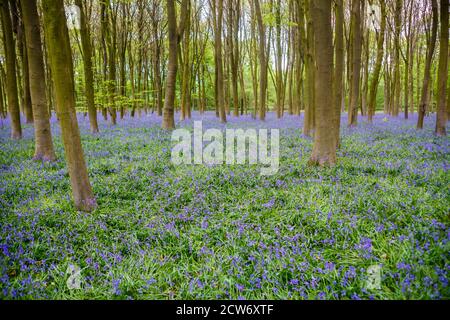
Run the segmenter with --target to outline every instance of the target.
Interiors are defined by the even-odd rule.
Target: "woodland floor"
[[[227,127],[281,127],[280,171],[272,177],[259,176],[259,166],[194,166],[174,167],[170,160],[170,135],[159,128],[160,120],[154,114],[131,120],[128,116],[113,128],[100,118],[100,135],[89,135],[87,118],[79,115],[83,144],[91,181],[99,207],[91,214],[77,212],[71,205],[69,182],[58,125],[53,118],[52,124],[57,154],[60,160],[50,165],[33,161],[33,127],[26,124],[22,141],[10,141],[8,121],[0,122],[0,299],[28,298],[77,299],[211,299],[360,299],[449,299],[450,249],[449,209],[450,205],[450,139],[434,137],[434,116],[426,118],[426,129],[417,132],[415,115],[409,120],[389,118],[377,114],[373,126],[360,119],[358,128],[348,129],[344,116],[338,166],[320,170],[307,165],[313,141],[301,135],[302,119],[289,115],[279,122],[272,113],[264,125],[246,116],[237,121],[231,115]],[[382,266],[381,290],[366,290],[367,267],[377,264]],[[70,264],[81,266],[82,289],[68,289],[66,270]],[[204,126],[223,127],[210,112],[204,119]],[[191,127],[192,121],[186,121],[182,126]]]

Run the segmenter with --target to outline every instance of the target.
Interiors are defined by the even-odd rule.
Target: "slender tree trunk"
[[[21,63],[21,67],[22,75],[21,79],[22,85],[22,105],[23,113],[25,117],[25,123],[29,124],[33,123],[33,114],[31,98],[30,87],[29,69],[28,62],[28,58],[26,46],[26,35],[24,34],[23,19],[21,9],[19,3],[15,3],[14,6],[13,14],[20,16],[20,19],[15,19],[17,24],[17,46],[19,51],[19,55]]]
[[[83,62],[85,82],[85,89],[86,101],[89,117],[90,127],[91,133],[99,133],[97,118],[97,113],[94,100],[94,79],[92,67],[92,53],[90,32],[88,28],[88,23],[86,17],[85,10],[82,3],[82,0],[76,0],[75,3],[79,8],[80,12],[80,30],[81,42],[83,54]]]
[[[172,129],[175,127],[174,116],[174,106],[175,98],[176,82],[178,67],[178,53],[179,43],[185,28],[185,22],[189,0],[183,0],[182,2],[180,16],[180,22],[177,27],[177,18],[175,4],[175,0],[166,0],[167,7],[168,23],[169,51],[168,70],[166,80],[166,89],[164,105],[162,127],[165,129]]]
[[[332,92],[333,48],[331,21],[331,0],[313,0],[312,3],[313,22],[315,39],[316,73],[315,81],[316,101],[316,109],[317,121],[312,156],[311,154],[310,163],[322,166],[334,165],[336,162],[336,136],[338,128],[335,116],[335,107],[333,103],[332,95],[322,93]]]
[[[315,96],[315,79],[314,54],[315,50],[314,46],[315,42],[314,37],[315,37],[313,25],[312,8],[312,0],[305,0],[304,3],[307,4],[305,9],[306,17],[306,50],[305,67],[307,80],[306,83],[307,100],[305,108],[303,134],[310,137],[315,127]]]
[[[395,22],[394,39],[394,80],[393,78],[394,84],[394,93],[393,110],[392,115],[396,117],[399,115],[401,100],[401,91],[400,58],[400,44],[401,22],[402,0],[395,0],[395,7],[394,18]]]
[[[446,136],[447,112],[446,100],[447,94],[446,96],[448,73],[448,58],[449,52],[448,48],[449,34],[449,5],[448,0],[441,0],[440,5],[441,28],[440,39],[440,54],[439,58],[438,81],[437,104],[436,134],[438,136]]]
[[[422,88],[421,101],[419,107],[419,112],[417,125],[417,129],[423,129],[423,125],[425,114],[428,108],[429,94],[430,81],[431,75],[431,66],[435,49],[436,43],[438,24],[438,9],[437,0],[431,0],[432,4],[432,9],[433,15],[431,37],[428,43],[428,47],[425,65],[424,75]]]
[[[260,73],[259,104],[259,120],[265,120],[266,112],[266,105],[267,83],[267,73],[266,50],[266,32],[262,17],[262,14],[260,4],[260,0],[254,0],[256,18],[258,23],[259,41],[259,55],[260,69]]]
[[[62,136],[67,164],[71,183],[73,196],[76,208],[83,211],[91,211],[96,207],[96,203],[89,180],[80,137],[75,108],[74,80],[72,58],[63,0],[42,0],[43,7],[44,25],[48,47],[49,57],[53,77],[56,96],[56,101],[58,117],[60,121]]]
[[[6,93],[8,105],[8,111],[11,121],[11,139],[22,139],[22,132],[20,120],[20,114],[18,93],[16,73],[16,57],[15,46],[13,36],[11,17],[9,2],[8,0],[0,0],[0,11],[2,24],[4,49],[6,58]]]
[[[35,136],[35,147],[34,160],[55,161],[56,157],[53,147],[52,137],[47,104],[46,94],[45,73],[40,32],[39,17],[35,0],[21,0],[22,15],[26,41],[26,49],[28,57],[29,73],[30,90],[33,112]]]
[[[352,44],[352,59],[351,82],[350,100],[348,116],[348,126],[357,126],[357,118],[360,94],[360,82],[361,60],[362,39],[361,38],[361,0],[352,0],[352,17],[351,22]]]
[[[335,38],[335,58],[334,81],[334,101],[333,101],[335,109],[335,121],[338,128],[340,127],[341,109],[342,102],[343,96],[343,81],[344,59],[344,19],[343,0],[336,0],[336,6],[335,13],[336,17]],[[339,130],[336,136],[336,146],[339,146]]]
[[[371,124],[376,108],[376,99],[379,81],[383,59],[384,52],[383,51],[384,47],[386,24],[386,5],[384,0],[380,0],[381,14],[381,18],[380,29],[377,35],[377,53],[375,65],[369,92],[368,120]]]

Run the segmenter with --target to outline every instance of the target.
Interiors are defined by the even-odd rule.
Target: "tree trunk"
[[[22,132],[20,120],[20,114],[17,83],[16,72],[16,57],[15,46],[13,36],[12,26],[9,1],[7,0],[0,0],[0,10],[2,25],[4,49],[6,58],[6,91],[8,110],[11,121],[11,139],[22,139]]]
[[[431,66],[435,49],[436,43],[438,24],[438,9],[437,0],[431,0],[432,4],[432,9],[433,15],[431,37],[428,43],[428,49],[426,58],[425,67],[421,97],[421,101],[419,107],[419,112],[417,125],[417,129],[423,129],[423,125],[425,114],[428,108],[429,92],[430,81],[431,75]]]
[[[13,21],[16,21],[17,37],[17,45],[19,52],[19,56],[21,63],[21,67],[22,75],[21,79],[22,87],[22,105],[23,113],[25,117],[25,123],[29,124],[33,123],[33,114],[31,98],[30,87],[30,79],[28,61],[28,56],[26,46],[26,36],[24,33],[23,18],[21,10],[19,3],[14,3],[13,14],[21,19],[13,19]]]
[[[315,126],[315,83],[314,50],[315,52],[314,45],[315,42],[314,37],[314,33],[312,11],[312,0],[305,0],[304,4],[307,4],[305,11],[307,19],[306,22],[306,50],[305,67],[307,80],[306,83],[307,101],[305,106],[304,121],[303,134],[310,137]]]
[[[343,0],[336,0],[336,11],[335,9],[336,17],[335,40],[335,58],[334,81],[334,99],[333,103],[335,108],[335,118],[336,124],[338,128],[340,127],[341,109],[342,102],[343,96],[343,81],[344,59],[344,19]],[[339,146],[339,130],[336,136],[336,146]]]
[[[267,73],[266,50],[266,34],[265,27],[263,23],[262,14],[260,4],[260,0],[254,0],[255,12],[258,24],[259,40],[259,55],[260,69],[260,73],[259,104],[259,120],[265,120],[266,112],[266,105],[267,83]]]
[[[338,128],[335,116],[335,107],[333,103],[332,95],[323,93],[332,92],[333,48],[331,21],[331,0],[313,0],[312,5],[313,21],[315,40],[316,69],[315,82],[316,112],[317,120],[313,150],[309,163],[323,166],[334,165],[336,162],[336,136]]]
[[[29,72],[30,90],[33,112],[35,136],[35,147],[34,160],[55,161],[56,157],[53,147],[52,137],[47,104],[44,64],[40,32],[39,17],[35,0],[21,0],[22,16],[25,33]]]
[[[376,99],[379,81],[380,74],[382,65],[384,52],[383,53],[385,36],[386,22],[386,5],[384,0],[380,0],[381,14],[381,19],[380,30],[377,36],[377,53],[375,65],[369,92],[368,120],[371,123],[376,110]]]
[[[352,44],[352,59],[351,82],[350,100],[348,116],[348,126],[357,126],[357,119],[359,102],[360,92],[360,82],[361,60],[362,39],[361,38],[361,5],[360,0],[352,0],[352,17],[351,22]]]
[[[168,62],[168,68],[166,80],[166,89],[164,105],[162,127],[165,129],[171,129],[175,128],[174,115],[174,108],[176,84],[178,65],[178,53],[179,43],[185,28],[185,22],[189,0],[183,0],[182,2],[180,16],[180,22],[177,27],[177,18],[175,4],[175,0],[166,0],[168,20],[169,55]]]
[[[437,109],[436,130],[436,136],[446,136],[447,112],[446,100],[447,96],[446,96],[448,73],[448,58],[449,50],[448,52],[449,30],[449,5],[448,0],[441,0],[440,12],[441,22],[440,45],[440,51],[438,75]]]
[[[75,3],[79,8],[80,12],[80,31],[81,41],[83,56],[83,62],[85,81],[85,89],[86,101],[89,117],[90,127],[91,133],[99,133],[97,118],[97,113],[94,100],[94,80],[92,66],[92,53],[90,32],[88,28],[88,23],[86,19],[85,9],[84,8],[81,0],[76,0]]]
[[[401,100],[401,81],[400,76],[401,78],[400,71],[400,46],[401,24],[402,0],[395,0],[395,9],[394,18],[395,22],[394,39],[394,80],[393,78],[394,84],[394,97],[392,115],[397,116],[399,115]]]
[[[63,0],[43,0],[43,5],[44,27],[46,34],[50,64],[54,81],[58,117],[60,121],[62,136],[75,205],[77,209],[84,211],[91,211],[96,207],[96,203],[89,180],[80,137],[75,108],[74,80],[72,58]]]

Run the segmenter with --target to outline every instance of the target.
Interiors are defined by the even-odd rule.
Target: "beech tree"
[[[429,90],[431,74],[431,66],[435,49],[437,36],[438,24],[439,17],[438,16],[438,9],[437,0],[431,0],[432,10],[432,25],[431,36],[428,40],[427,46],[427,50],[422,89],[421,98],[419,107],[417,127],[419,129],[423,129],[423,126],[425,114],[428,108],[429,94]]]
[[[436,130],[436,135],[441,136],[446,136],[447,114],[446,95],[448,76],[448,56],[449,52],[448,48],[449,34],[449,5],[448,0],[440,0],[440,19],[441,23],[440,25],[441,29],[440,34],[440,49],[438,73],[437,107]]]
[[[166,129],[172,129],[175,127],[174,116],[174,111],[175,95],[178,66],[178,50],[180,41],[185,29],[189,0],[182,0],[179,23],[177,23],[177,18],[175,2],[174,0],[166,0],[167,10],[169,46],[169,56],[167,68],[166,88],[164,106],[162,127]]]
[[[46,91],[44,63],[40,31],[39,15],[37,10],[36,1],[32,0],[21,0],[22,15],[26,38],[26,49],[28,58],[30,90],[34,121],[35,137],[35,149],[34,160],[52,161],[56,160],[56,156],[53,147],[52,137],[50,125],[50,115],[48,111]]]
[[[57,111],[60,124],[66,159],[72,190],[74,202],[77,209],[85,211],[91,211],[96,207],[96,203],[89,180],[82,147],[75,108],[74,80],[71,48],[67,26],[63,0],[42,0],[43,7],[44,27],[48,49],[49,61],[54,82]]]
[[[362,41],[361,36],[361,0],[352,0],[351,23],[351,28],[352,40],[351,44],[352,50],[352,55],[350,93],[350,101],[348,115],[348,126],[355,126],[357,123],[357,117],[358,109],[360,98],[360,82],[361,60]]]
[[[333,46],[331,20],[331,0],[313,0],[311,10],[312,10],[314,33],[315,39],[314,43],[316,59],[315,89],[316,105],[316,115],[317,119],[313,149],[310,162],[321,166],[334,165],[336,162],[336,136],[339,130],[335,115],[335,108],[332,95],[323,93],[332,92],[333,64]]]
[[[8,110],[11,121],[11,139],[22,139],[22,131],[20,119],[20,114],[18,93],[16,71],[16,53],[14,40],[13,36],[11,16],[10,5],[9,0],[0,0],[0,12],[2,24],[3,40],[6,62],[6,91]]]
[[[86,18],[85,8],[83,4],[82,0],[75,0],[75,5],[79,8],[80,12],[80,33],[83,57],[83,62],[85,82],[85,89],[86,103],[88,111],[89,116],[90,128],[92,133],[97,133],[99,132],[97,120],[97,113],[95,105],[94,96],[94,79],[92,61],[92,56],[91,39],[89,27]]]

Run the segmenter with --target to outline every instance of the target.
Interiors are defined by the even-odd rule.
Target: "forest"
[[[450,120],[449,41],[449,0],[0,0],[0,299],[427,299],[449,299],[450,247],[450,140],[447,135]],[[260,168],[249,160],[247,164],[175,164],[173,160],[174,135],[180,128],[192,133],[197,123],[222,134],[236,128],[239,134],[266,130],[279,130],[278,171],[270,176],[260,175]]]

